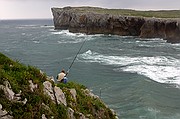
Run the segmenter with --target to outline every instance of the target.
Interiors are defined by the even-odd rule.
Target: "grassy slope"
[[[15,62],[10,59],[4,55],[0,53],[0,85],[2,85],[5,80],[8,80],[10,83],[14,92],[17,93],[21,90],[22,92],[22,100],[26,98],[27,98],[28,102],[24,105],[20,103],[7,100],[2,90],[0,90],[0,104],[2,104],[3,108],[10,112],[15,119],[28,119],[26,118],[33,119],[40,119],[42,114],[45,114],[47,118],[51,118],[52,116],[56,119],[57,118],[67,119],[67,107],[60,105],[56,106],[51,100],[50,98],[43,94],[43,84],[42,84],[46,79],[46,75],[41,74],[39,70],[37,68],[30,66],[26,66],[17,62]],[[75,116],[78,117],[78,113],[77,115],[76,112],[80,112],[86,115],[87,114],[91,114],[89,117],[93,119],[95,117],[95,113],[93,113],[99,110],[104,109],[104,114],[107,115],[112,118],[115,118],[110,110],[111,109],[106,108],[105,106],[100,100],[92,98],[87,96],[83,93],[82,89],[85,89],[85,87],[79,84],[73,83],[74,82],[70,82],[66,84],[60,84],[56,85],[59,86],[65,93],[67,101],[68,107],[71,107],[74,111],[75,109]],[[77,101],[74,101],[70,95],[69,89],[71,88],[75,88],[77,92]],[[38,89],[37,89],[33,92],[30,90],[28,80],[33,80],[33,84],[34,83],[38,84]],[[48,110],[42,106],[42,102],[43,103],[48,106],[51,110]]]
[[[74,7],[74,10],[80,12],[84,13],[89,12],[91,12],[103,14],[121,15],[130,16],[134,16],[149,17],[165,18],[180,18],[180,10],[167,10],[151,11],[141,11],[126,9],[107,9],[95,7]]]

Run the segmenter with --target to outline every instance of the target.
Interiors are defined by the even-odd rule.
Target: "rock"
[[[165,20],[157,19],[146,19],[144,24],[143,24],[141,28],[141,32],[140,37],[143,38],[165,38],[166,34],[165,33],[165,25],[166,21]]]
[[[38,85],[37,84],[33,84],[32,80],[27,81],[30,83],[29,86],[31,91],[34,92],[34,89],[37,89]]]
[[[74,110],[73,109],[69,107],[68,110],[68,115],[69,119],[76,119],[74,115]]]
[[[65,95],[64,94],[60,88],[56,86],[53,88],[51,83],[48,81],[46,81],[43,83],[44,87],[44,93],[48,95],[48,97],[49,95],[51,99],[55,102],[57,101],[58,104],[62,104],[61,103],[65,105],[66,106],[67,106],[66,99]]]
[[[0,103],[0,111],[2,109],[2,105]]]
[[[44,90],[43,88],[45,95],[46,93],[49,97],[50,95],[51,100],[55,101],[55,99],[53,91],[52,84],[48,81],[46,81],[42,84],[44,85]]]
[[[3,90],[5,95],[8,100],[13,101],[18,101],[22,98],[20,97],[21,95],[21,90],[20,93],[16,94],[15,94],[11,88],[11,86],[9,82],[8,81],[4,81],[4,85],[0,85],[0,89],[2,89]]]
[[[7,111],[3,110],[5,111],[2,110],[2,105],[0,104],[1,107],[0,112],[0,117],[5,116],[3,115],[7,115]]]
[[[15,94],[11,88],[11,86],[9,82],[8,81],[4,81],[4,85],[0,85],[0,89],[2,89],[3,90],[5,95],[8,100],[16,102],[23,103],[25,105],[27,101],[26,97],[22,102],[21,99],[21,95],[22,91],[20,90],[18,94]]]
[[[67,106],[66,99],[65,95],[64,94],[60,88],[56,86],[55,85],[54,90],[57,101],[58,104],[62,104],[61,103],[65,105],[66,106]]]
[[[25,105],[27,102],[27,98],[26,98],[22,101],[21,102]]]
[[[15,93],[12,91],[10,83],[8,81],[4,81],[4,85],[0,85],[0,89],[2,89],[3,90],[5,95],[8,100],[13,100],[14,98]]]
[[[98,96],[93,94],[89,89],[86,89],[82,91],[86,94],[86,95],[91,97],[94,98],[100,98]]]
[[[42,114],[42,119],[47,119],[45,115],[46,114]]]
[[[89,119],[87,118],[86,118],[84,114],[80,113],[79,114],[79,119]]]
[[[20,97],[22,92],[21,89],[18,94],[15,94],[15,96]]]
[[[0,103],[0,119],[13,119],[13,117],[9,115],[8,116],[8,112],[6,110],[2,110],[2,105]]]
[[[47,80],[50,81],[56,82],[55,81],[53,76],[49,77],[51,76],[47,76]]]
[[[76,101],[76,96],[77,94],[75,89],[70,89],[70,93],[71,93],[73,99]]]
[[[114,15],[102,13],[101,14],[89,9],[88,12],[80,12],[87,9],[88,8],[69,7],[67,8],[52,8],[53,18],[55,29],[67,29],[71,32],[77,32],[89,34],[108,34],[126,36],[137,36],[143,38],[162,38],[168,42],[174,43],[179,42],[180,42],[180,19],[173,19],[153,18],[146,18],[142,17],[126,16]]]
[[[168,42],[173,43],[179,43],[180,39],[180,20],[170,20],[166,22],[165,29],[166,38],[165,38]]]

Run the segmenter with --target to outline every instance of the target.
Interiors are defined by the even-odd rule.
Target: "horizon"
[[[180,5],[180,1],[176,0],[150,0],[152,1],[140,0],[133,1],[127,0],[110,0],[112,1],[106,0],[95,0],[87,1],[79,0],[75,1],[69,0],[65,1],[53,0],[55,1],[47,0],[37,0],[39,1],[31,0],[0,0],[0,20],[10,20],[10,19],[14,20],[21,19],[51,19],[53,18],[51,10],[52,6],[53,7],[61,8],[69,6],[74,7],[88,6],[93,7],[97,7],[111,9],[128,9],[140,11],[150,11],[169,10],[180,10],[179,3]]]

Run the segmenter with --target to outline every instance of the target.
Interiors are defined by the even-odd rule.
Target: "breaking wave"
[[[163,56],[147,57],[137,57],[119,56],[113,56],[105,55],[89,50],[88,51],[84,53],[79,55],[79,60],[83,61],[84,62],[96,62],[105,65],[111,65],[115,66],[114,70],[117,71],[121,71],[135,73],[145,76],[157,82],[161,83],[176,84],[180,85],[180,60],[169,56],[167,57]]]
[[[51,33],[57,35],[61,35],[62,39],[61,39],[57,42],[61,44],[62,43],[76,43],[83,42],[85,40],[91,40],[95,38],[96,36],[100,36],[103,34],[91,35],[87,35],[83,33],[73,33],[68,31],[70,30],[64,30],[58,31],[56,30],[52,31],[51,29]]]

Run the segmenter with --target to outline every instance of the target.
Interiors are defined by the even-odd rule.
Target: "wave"
[[[56,30],[52,31],[51,29],[51,34],[57,35],[61,35],[61,39],[58,41],[57,41],[59,44],[64,43],[77,43],[82,42],[86,40],[87,42],[87,40],[91,40],[98,36],[100,36],[103,34],[91,35],[87,35],[83,33],[73,33],[68,31],[70,30],[64,30],[58,31]]]
[[[33,41],[35,44],[39,44],[41,42],[39,41],[33,40]]]
[[[40,26],[37,25],[20,25],[15,28],[21,29],[30,28],[36,28]]]
[[[99,53],[88,50],[88,51],[82,54],[80,54],[78,58],[84,62],[96,62],[105,65],[111,65],[115,66],[115,71],[121,71],[135,73],[145,76],[157,82],[161,83],[176,84],[180,85],[180,60],[169,56],[165,57],[166,56],[145,57],[138,57],[120,56],[115,56],[103,55]]]
[[[57,35],[57,34],[61,35],[70,36],[74,36],[81,37],[86,35],[82,33],[73,33],[68,31],[70,30],[64,30],[58,31],[56,30],[50,33],[54,34]]]

